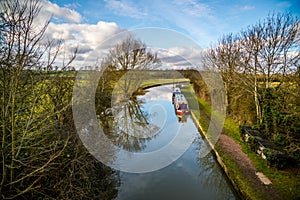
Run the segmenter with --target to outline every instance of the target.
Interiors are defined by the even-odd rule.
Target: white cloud
[[[46,0],[43,0],[42,2],[42,6],[41,13],[39,14],[46,15],[51,16],[51,15],[55,18],[63,18],[67,20],[69,22],[73,22],[77,23],[81,22],[82,18],[82,16],[77,12],[76,11],[66,7],[60,7],[56,4]]]
[[[109,0],[108,0],[105,0],[106,4],[106,7],[115,13],[115,14],[123,16],[127,16],[133,18],[140,19],[146,16],[147,14],[142,10],[132,3],[128,1]]]
[[[293,5],[288,1],[283,1],[279,3],[276,5],[283,8],[289,8]]]
[[[79,6],[79,4],[65,5],[65,7],[61,7],[54,3],[52,3],[47,0],[42,0],[41,3],[42,8],[34,23],[36,30],[40,30],[48,20],[52,17],[52,19],[45,32],[42,42],[53,41],[62,41],[63,43],[61,51],[56,60],[56,65],[60,66],[65,58],[68,59],[68,56],[73,52],[76,47],[78,50],[76,58],[72,65],[78,68],[82,67],[84,65],[95,65],[96,60],[104,56],[104,52],[114,44],[113,42],[103,44],[103,42],[124,30],[115,23],[113,22],[108,22],[100,21],[95,24],[89,24],[81,23],[82,17],[79,13],[69,8]]]
[[[164,49],[158,49],[157,52],[159,58],[161,59],[163,66],[168,66],[168,68],[175,69],[195,68],[202,67],[202,50],[198,48],[188,47],[172,47],[174,48]]]
[[[197,2],[199,1],[193,0],[175,0],[174,3],[176,5],[180,7],[184,13],[189,15],[198,17],[201,16],[205,16],[209,14],[210,10],[208,6],[205,4]]]
[[[82,6],[77,2],[75,2],[73,3],[65,4],[64,6],[65,8],[74,9],[72,10],[77,9]]]
[[[45,40],[60,40],[64,41],[64,49],[67,53],[76,47],[78,47],[78,59],[75,60],[75,64],[79,65],[89,63],[90,65],[89,59],[90,57],[92,61],[96,59],[89,56],[92,53],[97,54],[99,46],[103,47],[102,43],[116,34],[125,30],[121,28],[116,24],[117,23],[100,21],[96,24],[72,24],[68,23],[60,24],[50,23],[47,30],[45,34]],[[85,61],[86,63],[82,62]]]
[[[50,23],[48,29],[46,33],[49,39],[61,39],[69,42],[76,43],[87,45],[91,48],[95,48],[96,47],[102,42],[113,35],[123,30],[115,23],[113,22],[106,22],[100,21],[96,24],[72,24],[68,23],[60,24]]]
[[[59,7],[58,5],[47,0],[41,0],[40,3],[41,9],[38,15],[35,17],[34,22],[35,30],[39,30],[46,25],[44,24],[49,21],[51,19],[52,22],[67,23],[80,23],[82,20],[82,16],[77,12],[66,7]]]
[[[256,7],[255,6],[251,6],[247,5],[245,6],[244,6],[240,9],[243,11],[247,11],[252,10]]]
[[[219,32],[221,28],[218,20],[213,12],[213,9],[206,3],[199,3],[198,1],[192,0],[187,1],[181,0],[172,1],[171,3],[169,2],[158,0],[154,0],[153,6],[152,8],[155,13],[159,14],[162,20],[166,21],[176,26],[180,29],[187,33],[190,37],[195,38],[200,42],[201,41],[200,45],[207,45],[207,43],[214,40],[214,35]]]
[[[45,39],[54,40],[64,40],[64,51],[60,57],[58,57],[58,63],[76,47],[79,47],[76,59],[72,65],[77,68],[88,65],[93,65],[106,55],[108,49],[115,45],[123,39],[130,34],[113,22],[108,22],[100,21],[95,24],[86,24],[80,23],[81,17],[78,13],[66,7],[62,7],[44,0],[44,7],[49,6],[41,13],[44,18],[47,14],[51,14],[55,17],[60,18],[51,22],[45,34]],[[158,55],[162,60],[163,63],[175,69],[190,67],[193,65],[200,65],[201,61],[201,54],[200,50],[189,47],[172,47],[174,48],[169,48],[164,51],[159,51]],[[194,1],[189,1],[188,4],[184,3],[186,9],[194,5],[195,6],[194,10],[190,11],[190,17],[186,17],[185,13],[175,14],[175,10],[173,10],[171,16],[175,16],[176,22],[180,24],[184,28],[186,23],[189,31],[198,30],[200,28],[195,27],[193,22],[185,21],[187,19],[191,19],[193,15],[197,15],[202,9],[206,9],[205,6],[200,5],[197,7]],[[131,17],[140,17],[140,9],[123,2],[114,0],[107,2],[107,6],[109,5],[111,9],[115,9],[116,12],[119,7],[119,13],[123,15],[131,15]],[[61,23],[59,19],[63,18],[67,20],[67,22]],[[124,34],[117,35],[117,34],[123,32]],[[182,4],[178,0],[177,4]],[[115,36],[112,40],[108,40]],[[205,13],[203,10],[202,14]]]

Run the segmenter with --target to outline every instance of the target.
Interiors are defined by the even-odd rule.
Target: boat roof
[[[187,101],[184,95],[182,94],[180,94],[176,96],[177,100],[177,102],[186,103],[187,103]]]
[[[175,87],[173,91],[174,92],[181,92],[180,88],[176,87]]]

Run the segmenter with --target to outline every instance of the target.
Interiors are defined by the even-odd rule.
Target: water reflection
[[[153,116],[148,110],[143,108],[144,103],[144,99],[136,97],[143,96],[147,92],[140,87],[142,82],[145,75],[143,71],[127,71],[118,81],[113,91],[112,98],[111,115],[105,119],[105,123],[108,125],[106,131],[108,136],[114,144],[125,150],[132,152],[139,152],[146,148],[146,142],[150,140],[159,132],[161,123],[156,123],[152,121]]]
[[[202,185],[204,190],[208,191],[213,194],[214,194],[214,198],[211,199],[223,199],[224,197],[228,197],[225,199],[235,199],[235,197],[230,184],[218,163],[216,162],[212,152],[210,153],[204,157],[199,157],[197,158],[197,162],[199,166],[200,171],[199,169],[198,177],[199,177],[198,181],[200,185]],[[199,152],[200,152],[201,148],[202,147],[208,145],[200,136],[195,139],[193,147],[194,151]]]
[[[234,192],[211,153],[203,158],[199,158],[199,148],[206,144],[199,135],[195,140],[192,145],[181,158],[167,167],[154,172],[141,174],[120,173],[121,183],[117,199],[120,200],[128,200],[126,199],[135,200],[168,199],[176,200],[189,199],[237,199]],[[188,122],[192,119],[188,118]]]
[[[110,129],[109,134],[110,139],[117,145],[122,148],[126,150],[134,152],[138,152],[142,150],[146,147],[146,142],[150,140],[155,137],[157,132],[159,131],[160,127],[158,123],[154,123],[151,120],[153,116],[148,112],[142,108],[144,101],[135,99],[130,99],[130,100],[122,102],[112,108],[112,113],[113,117],[109,119],[112,121],[109,128]]]
[[[175,114],[174,107],[171,101],[172,86],[160,86],[162,87],[151,88],[144,96],[137,96],[136,100],[141,103],[137,103],[138,109],[142,110],[135,113],[143,114],[143,118],[137,121],[144,122],[142,128],[150,124],[155,125],[153,121],[159,114],[163,116],[161,113],[166,112],[167,116],[163,126],[160,124],[156,124],[159,129],[158,133],[147,138],[135,138],[136,143],[139,143],[141,152],[152,151],[161,148],[173,139],[178,131],[182,136],[181,143],[175,147],[178,148],[185,143],[184,137],[188,137],[192,132],[195,138],[192,144],[182,156],[170,165],[159,170],[147,173],[135,174],[120,172],[121,185],[120,185],[117,200],[130,199],[130,200],[161,199],[236,199],[234,192],[212,154],[210,153],[205,157],[201,158],[200,154],[202,149],[206,147],[206,144],[201,137],[196,126],[189,115],[184,115],[179,117]],[[128,119],[122,121],[120,118],[127,114],[122,113],[114,120],[124,123],[124,121],[128,122]],[[163,121],[159,117],[157,121]],[[134,140],[127,135],[130,139],[128,140]],[[166,156],[162,153],[161,157]]]
[[[180,123],[186,123],[188,118],[188,115],[177,115],[178,121]]]
[[[158,149],[166,145],[169,141],[173,139],[180,128],[179,124],[173,124],[175,117],[179,121],[177,122],[186,123],[188,116],[186,115],[180,116],[176,116],[174,108],[172,104],[170,104],[171,96],[171,86],[162,86],[155,88],[151,88],[147,90],[141,90],[135,91],[128,99],[128,92],[124,97],[124,93],[119,93],[114,95],[114,101],[113,106],[105,117],[105,119],[102,123],[103,127],[106,127],[105,132],[109,139],[116,145],[125,150],[132,152],[149,152],[153,150]],[[160,142],[155,140],[157,136],[161,137]],[[171,125],[171,128],[166,127],[166,125]],[[162,133],[167,131],[169,132],[162,135]],[[152,139],[155,141],[153,145]]]

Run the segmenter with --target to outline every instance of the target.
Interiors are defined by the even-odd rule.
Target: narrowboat
[[[175,87],[172,94],[172,103],[174,103],[175,96],[181,94],[181,92],[180,88],[176,87]]]
[[[179,93],[181,94],[175,94],[174,100],[174,104],[175,110],[177,115],[181,115],[188,114],[189,112],[189,110],[188,103],[183,94]]]

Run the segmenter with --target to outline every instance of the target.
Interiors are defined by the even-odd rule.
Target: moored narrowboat
[[[177,115],[181,115],[188,114],[189,112],[189,110],[188,103],[183,94],[179,93],[181,94],[175,94],[174,100],[174,104],[175,110]]]
[[[181,91],[179,87],[175,87],[172,94],[172,103],[174,103],[175,96],[181,94]]]

